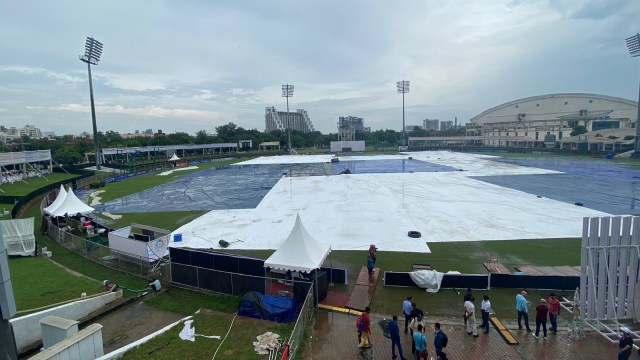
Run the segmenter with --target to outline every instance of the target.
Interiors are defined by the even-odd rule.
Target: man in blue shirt
[[[526,291],[522,291],[521,293],[516,296],[516,307],[518,314],[518,322],[519,330],[523,329],[521,322],[522,318],[524,318],[525,326],[528,332],[532,332],[529,326],[528,317],[528,302],[526,296],[528,295]]]
[[[391,347],[392,355],[392,359],[396,359],[397,357],[395,354],[395,347],[397,346],[398,350],[401,360],[407,360],[403,355],[399,330],[398,324],[397,323],[398,319],[397,315],[393,315],[393,319],[389,322],[388,326],[390,337],[392,342]]]
[[[435,326],[434,347],[435,347],[436,355],[438,359],[442,358],[444,343],[443,345],[444,334],[441,330],[441,326],[440,323],[436,322],[434,326]]]
[[[426,337],[423,333],[423,327],[420,323],[417,328],[418,331],[414,331],[413,335],[413,339],[415,343],[415,349],[414,360],[428,359],[426,347],[426,343],[427,341]]]
[[[406,335],[408,332],[408,326],[411,320],[412,302],[411,303],[412,296],[408,296],[406,300],[404,301],[402,306],[403,310],[403,313],[405,317],[405,329],[404,331]]]

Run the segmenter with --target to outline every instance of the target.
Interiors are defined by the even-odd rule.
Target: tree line
[[[197,131],[195,136],[184,132],[177,132],[165,134],[159,136],[126,138],[114,131],[99,132],[98,137],[101,148],[137,147],[175,145],[225,143],[237,143],[241,140],[251,140],[253,150],[258,150],[260,142],[279,142],[284,150],[288,143],[288,135],[286,131],[277,130],[269,132],[262,132],[255,129],[246,129],[231,122],[224,125],[216,127],[213,135],[204,130]],[[77,138],[71,135],[67,135],[54,139],[30,139],[27,135],[1,146],[1,152],[39,150],[51,149],[53,160],[60,164],[69,165],[82,162],[86,153],[94,153],[93,139]],[[317,148],[328,148],[331,141],[338,141],[338,133],[323,134],[318,131],[306,133],[291,130],[291,144],[294,149]],[[356,140],[364,140],[368,146],[377,147],[393,147],[402,143],[402,132],[388,129],[375,131],[368,133],[356,132]],[[416,126],[413,131],[407,131],[407,136],[451,136],[464,134],[464,129],[440,131],[426,131]]]

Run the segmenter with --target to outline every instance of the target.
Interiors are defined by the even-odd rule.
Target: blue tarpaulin
[[[296,317],[297,309],[297,303],[295,299],[278,296],[267,295],[257,292],[248,292],[243,296],[238,308],[238,315],[274,321],[278,323],[284,323],[292,321]]]

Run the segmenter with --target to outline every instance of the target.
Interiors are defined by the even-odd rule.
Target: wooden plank
[[[491,273],[504,274],[511,274],[511,273],[508,268],[507,268],[503,265],[499,263],[497,264],[497,268],[494,268],[493,265],[489,265],[488,263],[483,263],[484,267]]]
[[[356,283],[356,285],[368,285],[370,284],[368,274],[368,270],[367,268],[363,266],[358,276]],[[380,268],[374,268],[373,276],[373,280],[372,283],[376,283],[380,272]]]
[[[638,281],[638,276],[640,257],[637,249],[629,248],[630,261],[628,265],[629,269],[628,291],[628,295],[634,295],[635,286]],[[631,244],[636,246],[640,245],[640,217],[633,217],[632,231]],[[633,313],[634,311],[632,303],[627,309],[627,312],[625,318],[633,318]]]
[[[368,268],[362,266],[355,286],[350,296],[349,300],[345,306],[346,308],[364,311],[365,307],[369,306],[373,297],[375,290],[380,270],[379,268],[374,268],[373,281],[369,283],[368,272]]]
[[[599,224],[600,218],[590,218],[589,230],[588,257],[589,266],[588,271],[589,271],[588,284],[588,293],[586,301],[588,302],[587,315],[587,319],[597,319],[598,315],[596,311],[596,299],[597,283],[598,279],[597,274],[597,249],[596,249],[599,230]]]
[[[608,282],[608,276],[607,257],[608,253],[604,248],[600,248],[599,246],[608,246],[609,244],[609,217],[602,217],[600,223],[600,231],[598,236],[596,252],[597,250],[597,261],[598,265],[597,274],[597,292],[596,292],[597,306],[596,314],[598,319],[602,320],[606,319],[607,309],[606,297]]]
[[[579,299],[579,306],[584,317],[586,306],[587,284],[588,278],[587,274],[589,265],[588,262],[588,252],[587,248],[588,244],[589,218],[584,216],[583,221],[582,237],[581,246],[581,269],[580,276]]]
[[[490,321],[494,326],[500,335],[505,341],[507,344],[512,345],[518,345],[519,343],[511,333],[502,323],[497,317],[491,315],[490,320]]]
[[[356,309],[354,310],[364,311],[366,307],[370,305],[373,294],[370,288],[376,288],[372,287],[363,285],[355,285],[355,286],[349,300],[345,306],[350,309]]]
[[[632,217],[622,217],[622,228],[620,242],[621,247],[618,253],[619,262],[618,273],[619,278],[623,280],[623,286],[619,288],[617,306],[619,310],[618,313],[618,318],[625,318],[627,314],[625,303],[629,296],[634,294],[628,292],[627,277],[628,279],[629,251],[625,246],[630,245],[632,240],[631,238],[632,226]]]
[[[611,218],[611,229],[610,244],[611,248],[608,249],[609,284],[607,295],[607,317],[614,320],[617,316],[617,306],[616,295],[619,289],[620,279],[618,276],[618,266],[620,238],[620,231],[621,219],[619,216]]]

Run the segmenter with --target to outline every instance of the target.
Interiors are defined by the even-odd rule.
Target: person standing
[[[412,319],[418,317],[422,317],[424,316],[424,312],[419,308],[417,306],[415,302],[412,302],[412,308],[411,313],[410,315]]]
[[[483,300],[481,304],[482,323],[481,328],[485,328],[484,334],[489,334],[489,320],[491,308],[491,304],[488,295],[483,295]]]
[[[373,244],[371,244],[369,250],[369,254],[373,261],[374,264],[374,266],[377,258],[377,252],[378,248]]]
[[[358,347],[360,348],[365,347],[369,347],[370,320],[369,315],[370,311],[370,307],[366,307],[364,312],[360,316],[358,323],[357,321],[358,335],[358,343],[359,341]]]
[[[526,298],[528,295],[526,291],[522,291],[521,293],[516,296],[516,307],[518,314],[518,324],[519,330],[523,329],[521,321],[524,317],[525,326],[528,332],[532,332],[529,326],[528,315],[528,302]]]
[[[445,334],[442,332],[440,323],[436,322],[434,326],[435,326],[434,345],[437,359],[441,359],[446,358],[446,355],[443,356],[443,348],[448,344],[445,344]]]
[[[560,303],[558,299],[554,293],[551,293],[548,301],[549,307],[549,317],[551,325],[551,329],[553,332],[553,334],[557,334],[557,318],[560,312]]]
[[[633,340],[630,336],[631,330],[627,327],[621,327],[622,335],[619,341],[619,347],[618,360],[626,360],[630,357],[632,350],[633,344]]]
[[[466,293],[463,298],[463,304],[467,301],[468,301],[473,297],[472,290],[471,288],[468,288]],[[467,326],[467,317],[465,316],[463,316],[465,326],[466,324]]]
[[[391,341],[391,345],[392,359],[396,359],[397,357],[395,353],[395,349],[397,345],[399,355],[401,360],[406,360],[403,354],[398,324],[397,323],[398,319],[398,315],[393,315],[392,321],[389,322],[388,327]]]
[[[409,327],[411,332],[412,340],[412,353],[415,357],[415,338],[414,334],[418,332],[422,333],[423,335],[426,330],[426,327],[422,315],[418,315],[412,318],[412,319]]]
[[[547,315],[549,311],[546,305],[546,300],[542,298],[539,304],[536,308],[536,330],[534,336],[536,338],[540,337],[539,336],[540,325],[542,325],[543,331],[543,338],[546,339],[547,337],[547,329],[546,325],[547,319]]]
[[[426,346],[427,340],[424,334],[424,330],[423,325],[419,324],[417,330],[413,334],[413,340],[415,344],[414,347],[414,360],[428,359],[428,354]]]
[[[367,260],[367,267],[369,279],[370,284],[372,281],[373,283],[373,278],[374,262],[370,255],[368,255]]]
[[[404,331],[406,335],[408,332],[408,327],[411,320],[412,302],[411,303],[412,296],[408,296],[402,305],[403,313],[405,317],[405,329]]]
[[[475,336],[473,337],[478,337],[476,320],[475,313],[475,307],[474,302],[475,300],[472,296],[471,299],[464,302],[465,317],[467,318],[467,334]]]

